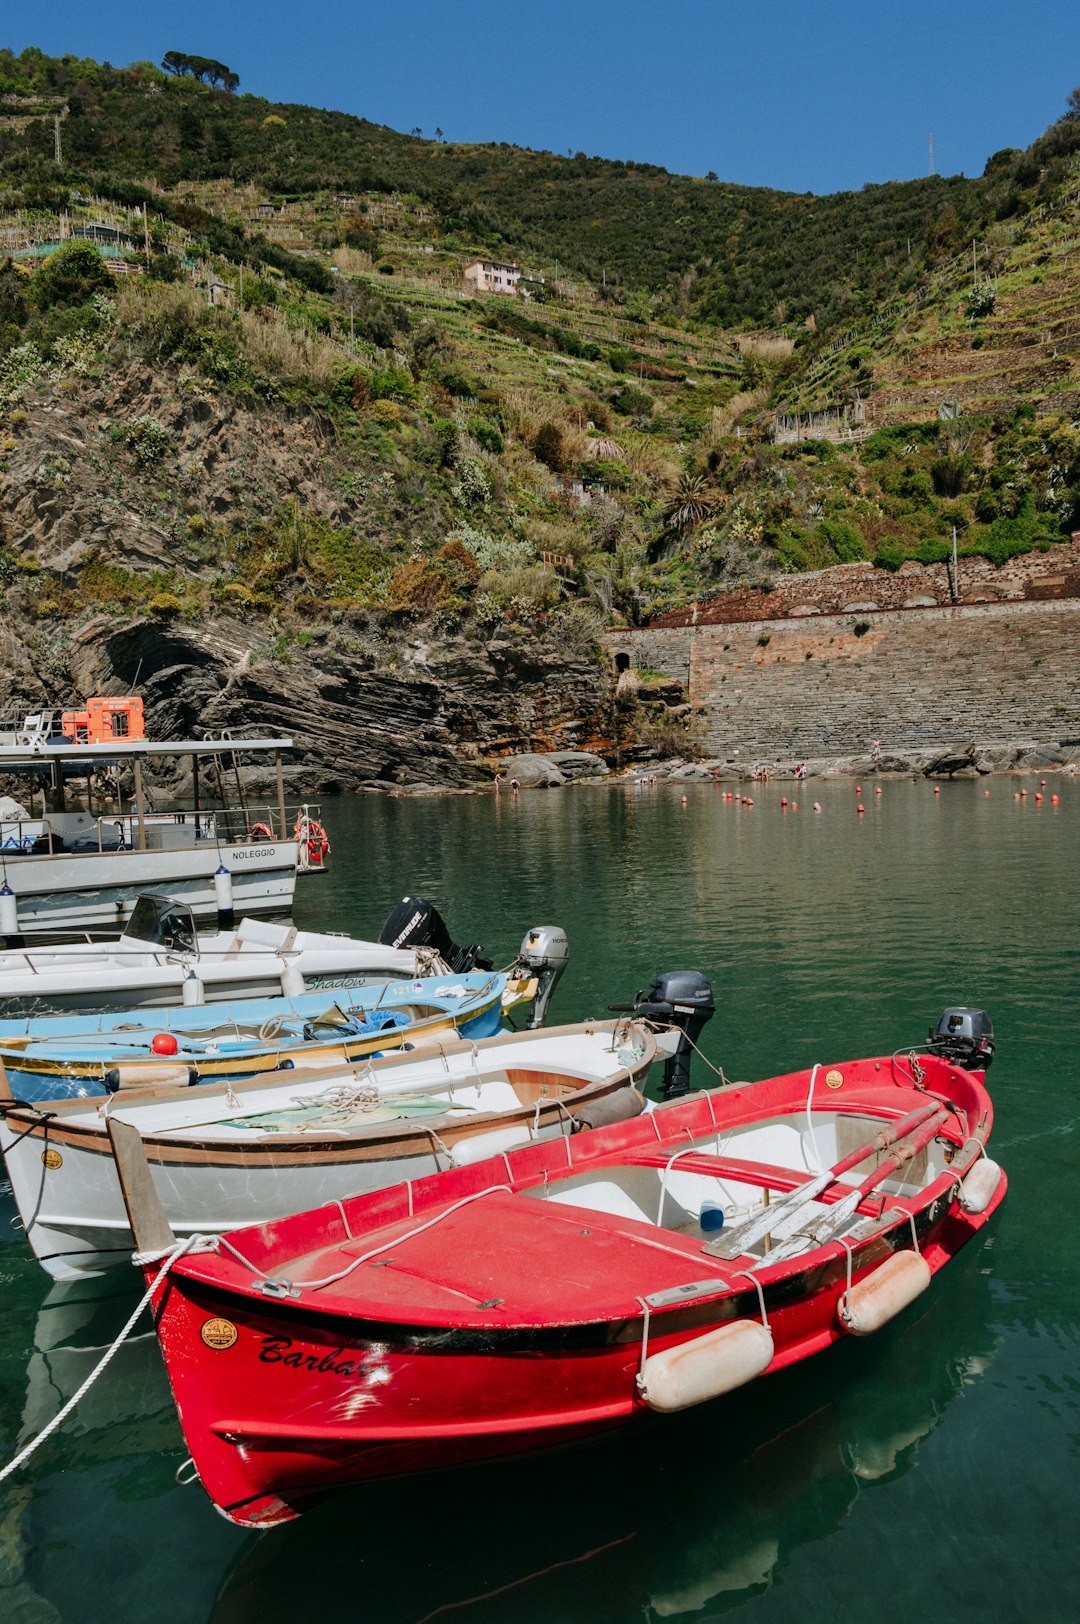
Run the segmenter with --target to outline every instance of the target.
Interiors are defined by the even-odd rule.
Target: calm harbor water
[[[499,964],[511,959],[530,925],[557,922],[568,930],[572,959],[552,1008],[553,1021],[601,1013],[667,969],[697,968],[711,977],[718,1007],[703,1048],[734,1080],[919,1042],[947,1003],[972,1002],[991,1012],[1000,1050],[989,1080],[998,1113],[992,1148],[1012,1179],[1004,1216],[893,1326],[709,1407],[548,1458],[355,1491],[279,1530],[247,1536],[217,1517],[198,1487],[177,1488],[172,1477],[185,1452],[153,1336],[145,1323],[62,1430],[0,1492],[0,1616],[9,1624],[57,1620],[243,1624],[310,1617],[410,1624],[424,1619],[589,1624],[744,1615],[767,1621],[904,1620],[942,1613],[952,1620],[1073,1619],[1080,1576],[1074,1494],[1080,1462],[1080,1297],[1076,1075],[1080,952],[1080,784],[1052,782],[1061,804],[1014,801],[1012,779],[980,783],[866,785],[862,818],[851,782],[797,786],[798,811],[781,811],[779,785],[758,789],[753,810],[728,802],[714,785],[618,788],[430,800],[341,800],[324,806],[333,844],[333,873],[301,882],[298,921],[370,936],[404,893],[433,896],[458,941],[483,940]],[[88,1372],[137,1299],[133,1281],[51,1288],[8,1221],[15,1208],[0,1186],[0,1465],[41,1428]]]

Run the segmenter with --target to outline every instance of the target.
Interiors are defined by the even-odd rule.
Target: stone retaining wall
[[[1080,600],[1071,599],[911,609],[861,617],[851,614],[672,629],[652,628],[608,635],[608,647],[617,664],[660,672],[687,683],[690,701],[704,713],[707,729],[703,747],[710,756],[813,757],[858,755],[879,738],[885,750],[951,746],[973,737],[985,743],[1027,741],[1044,743],[1080,740]]]
[[[1080,597],[1080,536],[1038,552],[1016,556],[998,568],[982,557],[959,558],[957,591],[953,594],[950,563],[924,565],[909,559],[895,572],[879,568],[867,561],[831,567],[821,571],[774,577],[767,590],[741,589],[660,615],[650,624],[667,628],[725,624],[845,612],[868,612],[951,604],[956,596],[962,602],[1022,601],[1028,599]]]

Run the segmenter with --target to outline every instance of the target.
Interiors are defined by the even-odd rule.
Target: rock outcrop
[[[483,646],[453,638],[431,647],[421,642],[389,643],[376,659],[327,631],[279,653],[263,632],[225,616],[198,626],[149,620],[96,618],[78,630],[66,655],[71,693],[121,694],[137,688],[145,700],[149,736],[167,738],[257,730],[295,738],[296,752],[288,768],[291,790],[313,794],[342,790],[464,787],[492,781],[491,760],[569,746],[593,736],[600,691],[596,666],[586,654],[573,655],[564,644],[537,631],[514,631]],[[11,693],[29,701],[49,698],[49,687],[25,644],[7,627],[2,650]],[[572,749],[562,756],[541,756],[558,779],[605,768],[599,757]]]

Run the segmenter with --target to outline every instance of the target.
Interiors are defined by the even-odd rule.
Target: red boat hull
[[[180,1416],[205,1489],[228,1517],[244,1526],[264,1526],[290,1518],[337,1488],[395,1475],[443,1468],[562,1445],[649,1416],[635,1386],[642,1355],[643,1319],[528,1329],[452,1329],[335,1317],[288,1300],[253,1301],[251,1294],[190,1277],[181,1267],[167,1281],[158,1305],[159,1331]],[[765,1287],[765,1301],[775,1348],[770,1373],[820,1351],[845,1335],[837,1307],[847,1285],[846,1257],[841,1256]],[[947,1196],[933,1204],[919,1220],[920,1251],[935,1274],[985,1225],[1006,1195],[1004,1175],[985,1211],[969,1217]],[[729,1318],[760,1318],[757,1291],[749,1282],[744,1295],[681,1308],[653,1322],[650,1353],[688,1341]],[[911,1239],[909,1225],[861,1253],[854,1275],[856,1281]],[[492,1196],[492,1207],[517,1197]]]

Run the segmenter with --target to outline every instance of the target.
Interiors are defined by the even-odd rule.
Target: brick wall
[[[702,709],[707,721],[706,754],[814,757],[858,754],[880,737],[884,748],[946,747],[974,738],[983,743],[1080,739],[1080,599],[910,609],[866,616],[838,615],[608,634],[609,651],[639,669],[658,670],[687,682],[690,700]]]

